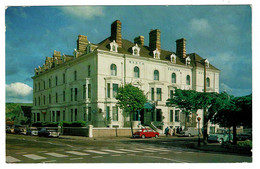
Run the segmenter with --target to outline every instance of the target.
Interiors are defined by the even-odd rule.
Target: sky
[[[5,11],[6,40],[5,43],[5,78],[6,102],[32,102],[33,83],[32,76],[34,76],[34,68],[43,65],[46,56],[51,57],[54,50],[59,51],[63,54],[72,54],[75,48],[78,35],[86,35],[91,43],[98,43],[106,38],[110,36],[110,26],[113,21],[118,20],[122,21],[122,38],[132,41],[136,36],[143,35],[145,40],[145,45],[148,45],[149,39],[149,33],[151,29],[160,29],[161,33],[161,48],[165,50],[176,52],[176,45],[175,41],[180,38],[186,38],[186,49],[187,53],[196,53],[204,58],[208,58],[209,62],[221,70],[220,77],[220,92],[225,91],[234,96],[242,96],[252,94],[252,8],[248,5],[238,5],[188,6],[175,6],[171,5],[167,6],[147,6],[42,6],[24,7],[18,6],[8,7]]]

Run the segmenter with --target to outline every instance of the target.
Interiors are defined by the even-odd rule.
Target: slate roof
[[[122,48],[119,47],[118,49],[118,53],[127,54],[132,55],[132,47],[136,45],[135,44],[128,40],[124,39],[122,39]],[[202,67],[203,69],[204,65],[200,62],[203,58],[202,57],[195,53],[187,54],[187,56],[189,56],[191,60],[191,66],[196,67]],[[97,44],[93,44],[97,46],[97,49],[108,51],[110,51],[110,44],[113,40],[109,37]],[[150,51],[148,46],[142,46],[140,45],[140,54],[141,57],[153,58],[153,53]],[[160,56],[160,58],[161,60],[170,61],[170,58],[171,54],[175,54],[177,53],[161,49]],[[183,65],[185,65],[185,61],[184,59],[177,56],[176,59],[176,64]],[[209,69],[220,70],[210,64],[209,68],[206,68]]]

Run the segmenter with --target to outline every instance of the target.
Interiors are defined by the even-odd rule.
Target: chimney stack
[[[134,39],[134,43],[139,45],[140,46],[144,46],[144,36],[139,36]]]
[[[77,46],[77,51],[83,53],[86,51],[86,48],[88,44],[87,36],[82,35],[78,35]]]
[[[180,57],[181,58],[186,58],[186,39],[185,38],[181,38],[181,39],[176,40],[176,55]]]
[[[154,29],[156,30],[151,30],[149,34],[149,47],[151,51],[157,50],[156,49],[156,47],[159,51],[161,50],[160,37],[160,33],[161,33],[159,29]]]
[[[112,41],[115,40],[115,41],[118,45],[118,47],[122,47],[122,39],[121,28],[122,22],[121,24],[120,20],[118,20],[114,21],[111,25],[111,37]]]

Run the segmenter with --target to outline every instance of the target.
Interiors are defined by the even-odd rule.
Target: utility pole
[[[207,145],[207,127],[208,127],[207,123],[206,108],[203,108],[203,141],[204,145]],[[203,60],[204,68],[204,93],[206,93],[206,59]]]

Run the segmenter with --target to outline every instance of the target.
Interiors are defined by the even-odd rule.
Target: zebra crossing
[[[95,159],[110,155],[112,157],[118,157],[122,155],[129,155],[134,156],[139,153],[144,153],[149,155],[158,153],[167,155],[170,152],[175,152],[172,150],[170,150],[166,148],[158,148],[150,147],[142,148],[144,147],[136,148],[131,148],[133,149],[118,147],[120,148],[112,149],[108,149],[106,146],[105,148],[95,149],[90,149],[88,148],[80,150],[65,150],[61,152],[61,151],[57,150],[58,152],[38,151],[37,154],[26,154],[26,152],[22,152],[25,154],[19,153],[20,154],[16,153],[15,157],[11,156],[6,156],[6,162],[9,163],[14,163],[23,162],[23,160],[19,159],[19,155],[25,157],[29,160],[36,161],[36,162],[40,160],[40,162],[54,162],[57,160],[53,160],[53,157],[58,159],[61,158],[70,158],[70,160],[77,160],[84,159],[84,157],[88,158],[92,158]],[[177,151],[174,153],[181,153],[181,151]],[[49,159],[51,158],[52,160]]]

